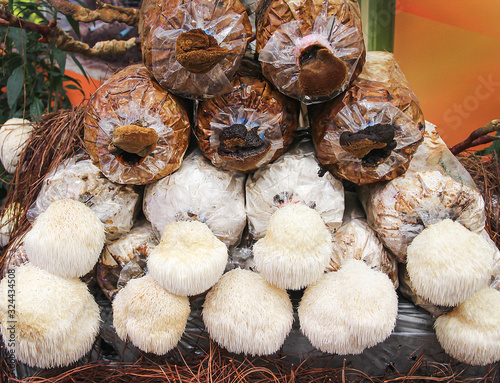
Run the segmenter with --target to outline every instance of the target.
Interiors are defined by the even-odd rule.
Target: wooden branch
[[[10,13],[7,5],[2,4],[0,7],[0,26],[10,26],[37,32],[42,36],[39,41],[45,43],[54,43],[57,48],[63,51],[82,54],[88,57],[95,57],[103,55],[118,55],[123,54],[132,48],[138,46],[139,42],[139,38],[132,38],[126,41],[110,40],[112,41],[103,41],[96,43],[94,47],[90,47],[88,44],[75,40],[63,30],[57,26],[55,21],[51,21],[48,25],[43,25],[37,24],[23,20]]]
[[[463,151],[475,146],[491,142],[499,138],[500,137],[495,136],[488,136],[489,133],[497,132],[500,131],[500,120],[496,119],[488,123],[484,126],[472,132],[468,138],[449,149],[455,156]],[[488,139],[487,137],[492,137]]]
[[[98,9],[94,10],[88,9],[76,4],[71,3],[65,0],[48,0],[54,7],[57,10],[65,15],[70,16],[78,22],[91,22],[99,20],[109,23],[116,21],[125,23],[131,26],[138,26],[140,10],[133,8],[129,8],[119,7],[103,3],[99,1],[97,3]]]

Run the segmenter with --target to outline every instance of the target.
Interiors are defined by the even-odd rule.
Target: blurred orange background
[[[394,53],[407,78],[419,99],[426,119],[436,124],[441,135],[447,144],[451,146],[465,139],[470,133],[493,119],[500,118],[500,0],[397,0]],[[91,94],[102,82],[95,80],[88,84],[82,75],[71,74],[80,79],[87,95]],[[75,91],[70,95],[76,104],[83,98]]]

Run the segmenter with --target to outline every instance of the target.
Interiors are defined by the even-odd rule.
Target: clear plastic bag
[[[263,165],[270,162],[285,152],[291,143],[298,124],[299,110],[298,103],[281,94],[266,81],[255,76],[245,75],[237,75],[233,82],[233,92],[200,103],[195,131],[202,152],[216,166],[229,170],[248,172],[254,171]]]
[[[94,162],[111,181],[123,184],[143,184],[150,183],[174,171],[179,167],[189,142],[190,126],[188,115],[181,101],[155,84],[143,65],[135,65],[126,68],[112,76],[94,93],[87,107],[85,119],[85,146]],[[148,154],[141,155],[113,148],[114,134],[117,128],[126,126],[154,130],[157,136],[154,150]]]
[[[369,224],[377,233],[384,244],[397,258],[401,262],[405,262],[406,256],[406,250],[410,242],[428,225],[447,218],[457,221],[473,232],[480,233],[484,228],[485,222],[484,201],[467,171],[449,151],[437,134],[434,125],[427,123],[424,142],[417,151],[408,170],[405,175],[394,179],[390,182],[367,185],[361,189],[362,200],[366,211]]]
[[[52,202],[63,199],[72,199],[86,204],[105,225],[106,237],[107,241],[113,240],[130,231],[140,210],[141,198],[141,192],[135,186],[116,184],[108,180],[92,162],[82,156],[76,156],[65,161],[56,169],[47,175],[43,182],[41,189],[34,204],[28,209],[27,216],[31,222],[49,207]]]
[[[362,34],[356,25],[346,25],[335,15],[327,15],[327,6],[325,2],[322,13],[315,18],[311,29],[304,31],[302,20],[291,21],[280,25],[260,52],[259,59],[263,64],[263,69],[266,76],[281,92],[302,102],[308,104],[318,103],[330,100],[347,89],[352,80],[357,76],[356,70],[364,53],[365,48]],[[301,55],[313,46],[321,46],[330,52],[346,66],[347,73],[340,86],[324,95],[312,95],[302,88],[298,80],[301,72]]]
[[[290,151],[271,164],[266,165],[257,171],[248,178],[246,186],[246,206],[250,233],[256,240],[264,237],[270,216],[283,204],[290,202],[301,202],[318,211],[332,233],[341,225],[344,208],[344,189],[342,183],[320,167],[314,155],[314,151],[310,142],[303,142],[296,148]]]
[[[246,223],[244,185],[245,176],[239,173],[222,170],[214,166],[197,150],[185,158],[180,169],[168,177],[146,187],[143,205],[143,210],[146,217],[152,224],[159,239],[166,226],[172,222],[187,220],[195,220],[206,223],[216,237],[229,246],[234,246],[239,242]]]
[[[136,225],[128,232],[115,241],[105,246],[97,267],[97,282],[107,297],[112,300],[117,292],[126,285],[129,280],[143,276],[146,271],[146,262],[151,250],[159,243],[151,225],[148,221],[144,220]]]
[[[227,8],[222,14],[218,2],[189,2],[180,5],[172,11],[152,33],[151,49],[152,59],[152,66],[151,70],[156,79],[162,86],[183,97],[194,99],[203,99],[232,91],[231,79],[235,73],[246,50],[251,36],[251,27],[246,12],[240,13]],[[178,37],[184,33],[195,29],[200,29],[216,40],[219,47],[227,49],[229,53],[218,63],[206,73],[194,73],[181,64],[176,57],[176,45]]]
[[[407,170],[413,155],[423,139],[424,119],[417,100],[392,54],[385,52],[368,52],[366,62],[363,71],[347,92],[330,102],[313,109],[312,118],[313,141],[320,162],[338,177],[344,178],[359,185],[392,179],[402,174]]]
[[[370,227],[367,222],[363,211],[356,198],[346,192],[346,207],[341,227],[332,236],[333,252],[330,264],[326,271],[335,271],[339,269],[344,261],[348,259],[355,259],[364,261],[367,265],[386,274],[391,279],[396,289],[398,286],[398,267],[395,259],[384,247],[374,231]]]

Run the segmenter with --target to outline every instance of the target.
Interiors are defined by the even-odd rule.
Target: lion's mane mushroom
[[[329,102],[314,108],[311,112],[311,124],[313,140],[319,162],[335,175],[360,185],[392,179],[404,173],[408,168],[413,155],[422,141],[425,121],[417,99],[392,54],[387,52],[369,52],[363,71],[358,78],[346,92]]]
[[[100,319],[99,308],[84,283],[77,279],[68,279],[59,277],[28,263],[14,269],[15,281],[15,313],[13,318],[9,306],[9,278],[4,278],[0,283],[0,327],[5,345],[16,343],[12,350],[18,360],[33,367],[48,368],[65,366],[75,362],[89,352],[98,333]],[[9,342],[12,338],[12,321],[16,322],[14,326],[15,342]]]
[[[54,202],[48,207],[46,211],[38,216],[29,232],[25,235],[24,245],[27,256],[31,263],[56,275],[69,278],[80,277],[89,272],[97,262],[105,241],[104,225],[91,210],[82,203],[77,201],[67,199]]]
[[[232,81],[233,88],[232,92],[200,103],[194,132],[204,155],[215,165],[225,169],[246,172],[251,172],[264,165],[276,159],[286,151],[292,142],[298,122],[300,108],[297,102],[285,96],[272,87],[258,72],[254,73],[249,69],[245,73],[242,68]]]
[[[146,68],[141,65],[132,65],[111,76],[92,96],[87,106],[84,123],[85,127],[85,146],[93,161],[106,177],[115,183],[140,185],[154,182],[178,169],[189,142],[190,126],[188,115],[181,100],[160,87],[151,77]]]
[[[284,342],[292,327],[293,319],[293,310],[291,302],[286,292],[271,285],[258,274],[248,270],[235,269],[224,274],[211,290],[207,294],[202,313],[204,323],[212,339],[230,352],[248,354],[252,356],[259,355],[268,355],[276,352]]]
[[[428,227],[415,237],[408,248],[406,266],[413,288],[417,294],[434,304],[446,306],[455,306],[471,296],[478,290],[489,285],[494,265],[495,248],[488,243],[481,235],[472,232],[459,223],[446,219]]]
[[[149,275],[129,281],[125,287],[118,292],[113,302],[113,324],[119,337],[124,341],[129,338],[134,345],[144,352],[151,352],[162,356],[177,345],[185,329],[190,311],[189,301],[187,297],[182,297],[171,294],[164,289]]]
[[[295,148],[286,153],[275,161],[262,167],[249,177],[246,184],[246,208],[249,224],[250,234],[256,239],[260,239],[265,235],[270,217],[282,205],[291,202],[300,202],[318,211],[328,228],[333,232],[341,225],[344,208],[344,189],[342,183],[320,166],[315,156],[313,147],[310,142],[302,142]]]
[[[329,263],[332,253],[332,241],[331,234],[318,212],[300,203],[290,203],[279,209],[271,216],[265,237],[259,240],[253,247],[254,257],[257,269],[266,280],[279,288],[288,289],[300,289],[317,280],[325,270]]]
[[[97,216],[104,223],[107,243],[130,231],[140,210],[142,201],[140,187],[132,185],[123,185],[114,183],[105,177],[98,167],[92,164],[92,161],[81,156],[75,156],[65,161],[45,177],[35,203],[28,209],[27,216],[31,222],[55,201],[62,199],[72,199],[86,204]]]
[[[9,173],[14,173],[17,167],[21,153],[24,149],[33,130],[33,127],[30,121],[19,118],[12,118],[5,122],[0,129],[0,159],[5,170]]]
[[[434,325],[438,340],[445,352],[462,362],[473,365],[486,365],[500,360],[500,292],[491,288],[483,288],[454,308],[452,312],[437,318]]]
[[[245,199],[244,182],[245,178],[244,174],[223,170],[215,167],[197,150],[186,157],[180,169],[168,177],[146,187],[143,204],[143,210],[146,217],[152,224],[157,236],[160,237],[168,224],[178,221],[188,221],[193,220],[206,223],[215,236],[228,246],[233,246],[239,243],[246,224]]]
[[[171,293],[176,295],[189,296],[200,294],[212,287],[222,275],[228,259],[228,251],[226,245],[213,234],[206,224],[195,221],[185,221],[183,222],[175,222],[167,226],[164,231],[159,244],[152,250],[147,263],[150,275],[164,288]]]
[[[264,75],[283,93],[308,104],[330,100],[345,90],[361,71],[365,60],[365,48],[362,34],[360,8],[356,1],[350,0],[306,1],[276,0],[274,1],[260,1],[256,12],[257,34],[256,48],[262,65]]]
[[[362,261],[356,260],[347,260],[338,271],[325,274],[315,283],[309,286],[305,291],[299,306],[298,311],[301,329],[313,346],[324,352],[343,355],[350,354],[360,354],[367,348],[374,346],[389,337],[395,325],[398,308],[398,301],[396,292],[392,283],[386,275],[376,270],[373,270]]]
[[[176,94],[188,98],[208,98],[231,91],[230,80],[238,68],[252,36],[252,28],[247,13],[239,0],[192,0],[188,2],[184,0],[146,0],[142,2],[139,26],[144,64],[162,86]]]

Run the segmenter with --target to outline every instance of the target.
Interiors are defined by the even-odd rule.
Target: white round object
[[[229,246],[235,245],[239,242],[246,223],[244,184],[245,174],[222,170],[215,167],[197,150],[184,159],[180,168],[172,174],[146,187],[143,205],[144,213],[153,226],[159,238],[168,224],[178,221],[194,220],[206,223],[216,237]]]
[[[390,279],[382,272],[370,269],[362,260],[346,260],[338,271],[325,274],[315,283],[309,286],[305,291],[299,306],[298,311],[301,329],[313,346],[324,352],[343,355],[352,354],[360,354],[367,348],[374,346],[389,337],[395,325],[398,308],[398,301],[396,292]]]
[[[30,121],[19,118],[12,118],[5,122],[0,129],[0,159],[5,169],[8,173],[14,173],[17,167],[21,153],[24,149],[33,130],[33,127]]]
[[[290,203],[274,212],[269,221],[266,236],[258,241],[253,248],[255,262],[257,269],[266,280],[279,288],[286,289],[299,289],[304,287],[320,278],[328,265],[332,254],[332,241],[331,234],[318,212],[301,203]]]
[[[318,211],[328,228],[333,232],[341,225],[344,209],[344,190],[341,182],[320,166],[315,156],[312,144],[308,143],[303,143],[296,148],[286,153],[276,161],[261,168],[249,177],[246,184],[246,206],[250,232],[256,240],[264,237],[271,215],[282,205],[289,202],[300,202]]]
[[[81,202],[67,199],[54,202],[35,221],[32,228],[25,236],[24,245],[28,259],[35,265],[56,275],[69,278],[80,277],[91,271],[97,262],[105,241],[104,225],[90,209]]]
[[[127,285],[118,292],[113,302],[113,324],[119,337],[124,341],[129,338],[134,345],[144,352],[150,352],[159,355],[165,354],[177,345],[185,329],[190,312],[189,301],[187,297],[182,297],[171,294],[161,287],[149,274],[140,278],[129,281]]]
[[[75,362],[90,351],[98,333],[100,320],[99,307],[83,282],[75,278],[71,279],[62,278],[51,274],[28,263],[13,269],[0,283],[0,325],[4,343],[15,355],[18,360],[33,367],[48,368],[66,366]],[[11,312],[10,299],[15,299],[15,312]],[[15,285],[13,294],[11,285],[13,279]],[[9,321],[15,321],[14,329]],[[14,333],[15,339],[11,339]]]
[[[447,219],[432,225],[423,230],[409,245],[407,253],[407,269],[413,288],[418,295],[437,305],[454,306],[462,302],[474,294],[479,289],[488,286],[493,272],[495,252],[495,248],[488,243],[481,235],[472,232],[457,222]]]
[[[258,274],[248,270],[234,269],[225,274],[207,294],[203,307],[202,315],[204,323],[212,339],[230,352],[247,354],[252,356],[273,354],[281,347],[292,328],[293,318],[293,310],[291,302],[286,292],[271,285]]]
[[[435,322],[435,329],[438,340],[445,352],[460,361],[472,365],[486,365],[500,360],[500,291],[490,288],[483,288],[453,309],[451,313],[438,317]]]
[[[228,258],[228,251],[226,245],[214,236],[206,224],[195,221],[175,222],[166,227],[159,244],[152,250],[148,260],[148,267],[150,275],[165,289],[174,295],[190,296],[200,294],[212,287],[223,274]]]

